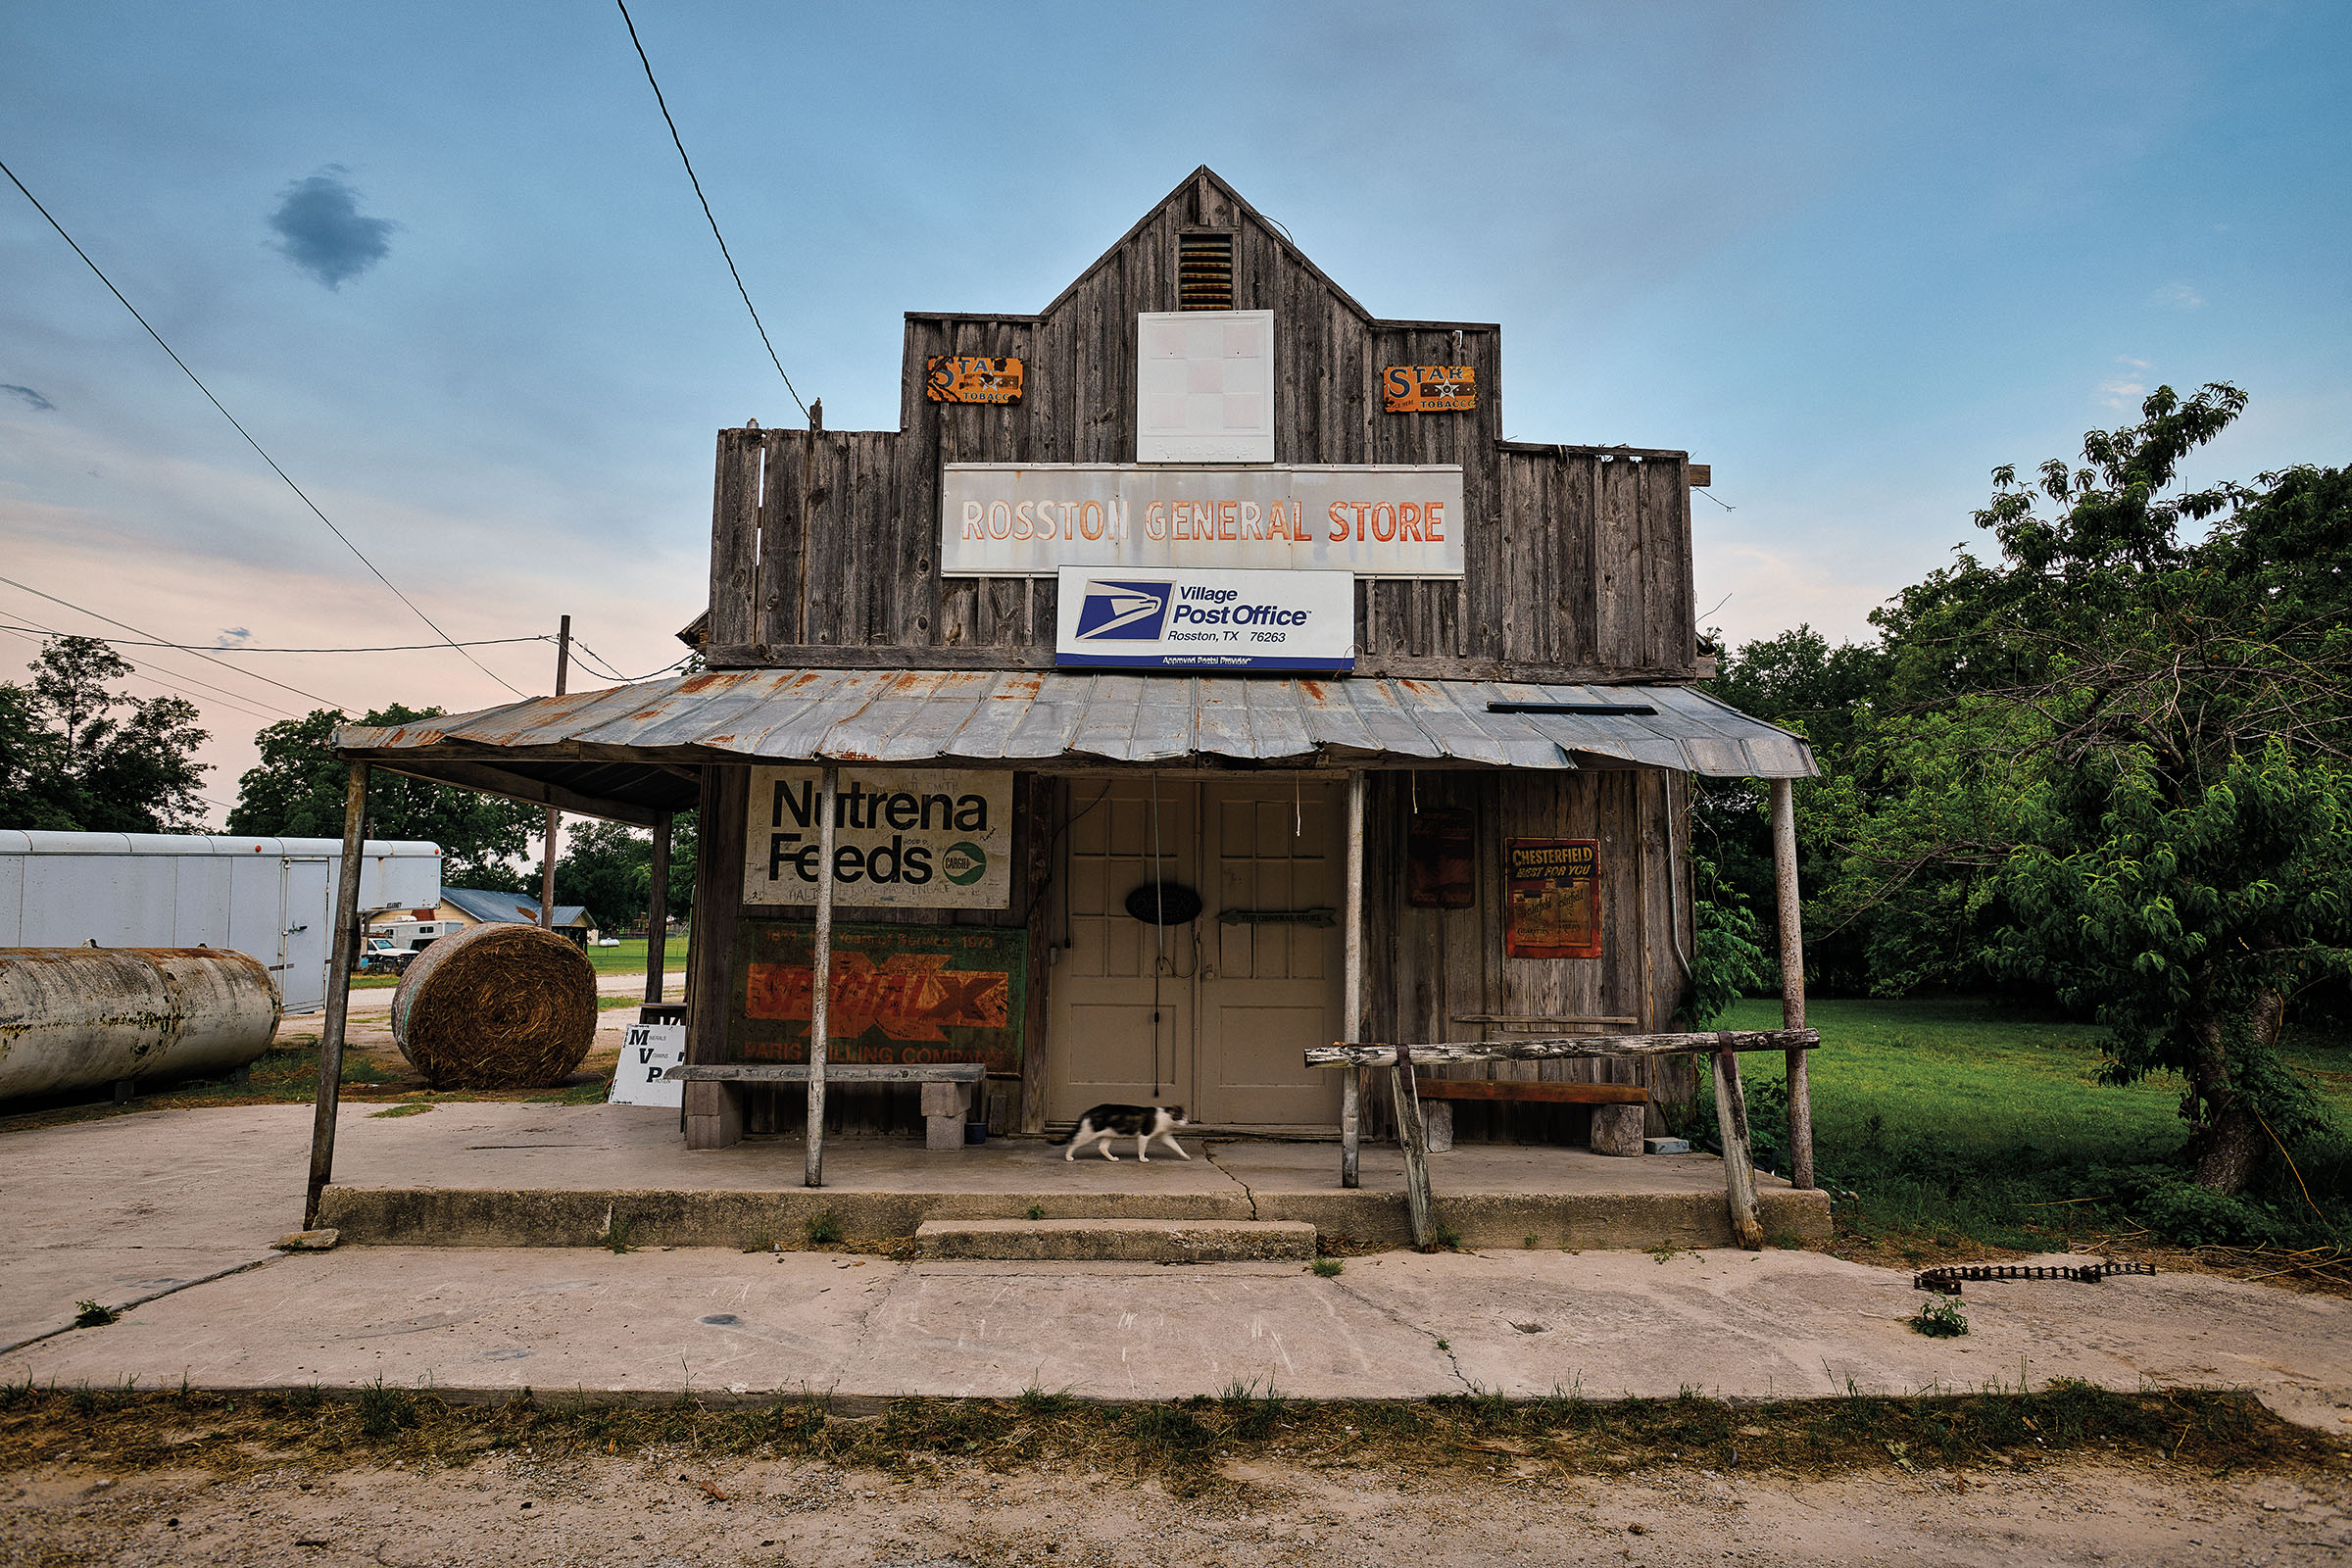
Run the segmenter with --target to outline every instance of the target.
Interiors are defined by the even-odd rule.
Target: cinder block
[[[958,1113],[954,1115],[930,1115],[925,1117],[925,1146],[927,1151],[936,1152],[964,1148],[964,1117]]]
[[[1452,1102],[1444,1101],[1422,1101],[1420,1104],[1424,1133],[1426,1151],[1431,1153],[1449,1152],[1454,1144],[1454,1108]]]
[[[921,1111],[926,1117],[947,1116],[964,1117],[968,1105],[970,1085],[952,1082],[926,1082],[921,1084]]]
[[[1644,1153],[1644,1126],[1645,1106],[1639,1104],[1603,1104],[1592,1107],[1591,1148],[1593,1153],[1624,1156],[1636,1156]]]

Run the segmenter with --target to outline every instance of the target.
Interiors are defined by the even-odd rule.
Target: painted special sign
[[[1053,576],[1061,565],[1346,570],[1374,577],[1460,578],[1464,570],[1463,474],[1460,466],[1303,466],[1168,467],[1119,465],[948,464],[943,466],[941,570],[948,576]]]
[[[1478,406],[1473,367],[1390,366],[1383,369],[1384,404],[1387,412],[1401,413],[1468,411]]]
[[[925,396],[931,401],[957,404],[1002,405],[1018,401],[1023,389],[1024,362],[1017,357],[941,356],[926,359]]]
[[[1592,840],[1514,838],[1505,840],[1505,956],[1522,958],[1599,958],[1602,953],[1596,878],[1598,842]]]
[[[1026,976],[1026,931],[1018,927],[874,925],[836,925],[834,929],[828,1020],[828,1060],[861,1063],[907,1064],[981,1061],[994,1073],[1019,1071]],[[812,989],[812,927],[800,922],[748,918],[737,925],[732,972],[741,977],[726,1035],[729,1061],[806,1063]]]
[[[1057,666],[1315,670],[1341,672],[1353,669],[1353,574],[1342,571],[1177,568],[1141,570],[1065,565],[1057,580]]]
[[[837,784],[834,899],[848,906],[1000,908],[1009,903],[1011,841],[1011,773],[895,769],[857,770],[843,767]],[[818,875],[817,768],[761,766],[752,769],[744,902],[757,905],[814,905]]]

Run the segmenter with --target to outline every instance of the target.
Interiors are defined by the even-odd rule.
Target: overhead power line
[[[386,589],[402,602],[447,645],[503,687],[520,698],[525,694],[488,668],[439,627],[414,601],[401,591],[317,505],[229,412],[70,234],[3,161],[0,169],[102,282],[192,382],[300,500]]]
[[[246,706],[262,700],[243,698],[173,671],[167,671],[175,678],[220,695],[211,700],[196,698],[164,680],[146,668],[134,667],[130,676],[188,700],[213,706],[222,706],[266,722],[271,719],[273,713],[289,717],[296,716],[281,709],[264,712],[260,707]],[[47,636],[66,635],[61,633],[36,634],[13,625],[0,625],[0,631],[37,644],[46,642]]]
[[[341,712],[344,705],[249,670],[242,670],[209,655],[179,645],[199,658],[232,671],[242,678],[263,682]],[[1,575],[0,582],[145,638],[155,638],[155,634]]]
[[[439,651],[451,645],[443,643],[356,647],[296,648],[238,644],[193,645],[163,641],[117,638],[91,638],[116,647],[153,648],[200,653],[245,653],[312,655],[373,654],[414,651]],[[466,640],[456,645],[462,648],[549,641],[545,635],[528,635],[507,638]]]
[[[690,653],[655,671],[636,676],[621,675],[610,662],[586,647],[575,635],[571,644],[574,651],[584,657],[584,662],[600,666],[602,675],[625,685],[652,679],[679,668],[693,657]]]
[[[684,147],[679,133],[623,0],[616,1],[644,71],[710,225],[763,344],[789,392],[806,418],[809,411],[790,380],[750,297]]]

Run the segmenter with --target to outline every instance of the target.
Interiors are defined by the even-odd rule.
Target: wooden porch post
[[[645,1004],[654,1005],[662,1003],[664,986],[666,922],[666,886],[668,878],[671,842],[672,814],[665,811],[659,816],[653,831],[650,898],[648,913],[648,943]]]
[[[818,870],[811,959],[811,983],[805,1168],[804,1185],[810,1188],[822,1187],[822,1158],[829,1034],[829,1007],[838,768],[829,762],[821,769],[819,797]]]
[[[1368,777],[1357,769],[1348,774],[1343,1018],[1342,1031],[1348,1044],[1361,1044],[1363,965],[1364,829]],[[1342,1170],[1342,1188],[1359,1187],[1359,1140],[1364,1069],[1356,1066],[1343,1069],[1343,1102],[1341,1115]]]
[[[1806,1023],[1801,919],[1793,808],[1793,780],[1781,778],[1770,781],[1784,1018],[1784,1028],[1804,1028]],[[1787,1054],[1788,1115],[1792,1187],[1810,1190],[1815,1184],[1809,1087],[1809,1051],[1791,1051]]]
[[[303,1229],[315,1228],[323,1189],[331,1177],[352,965],[356,947],[368,785],[370,769],[365,762],[351,764],[334,919],[330,929],[329,971],[320,1045],[319,1065]]]

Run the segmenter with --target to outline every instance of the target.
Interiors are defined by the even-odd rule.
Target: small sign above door
[[[1024,362],[1016,357],[941,356],[928,358],[925,394],[929,401],[957,404],[1000,405],[1018,401],[1023,391]]]
[[[1385,368],[1383,379],[1385,409],[1392,413],[1446,412],[1475,410],[1477,403],[1474,368],[1464,367],[1391,366]]]
[[[1345,571],[1188,568],[1128,569],[1063,565],[1058,572],[1056,664],[1067,666],[1348,671],[1353,666],[1354,575]]]

